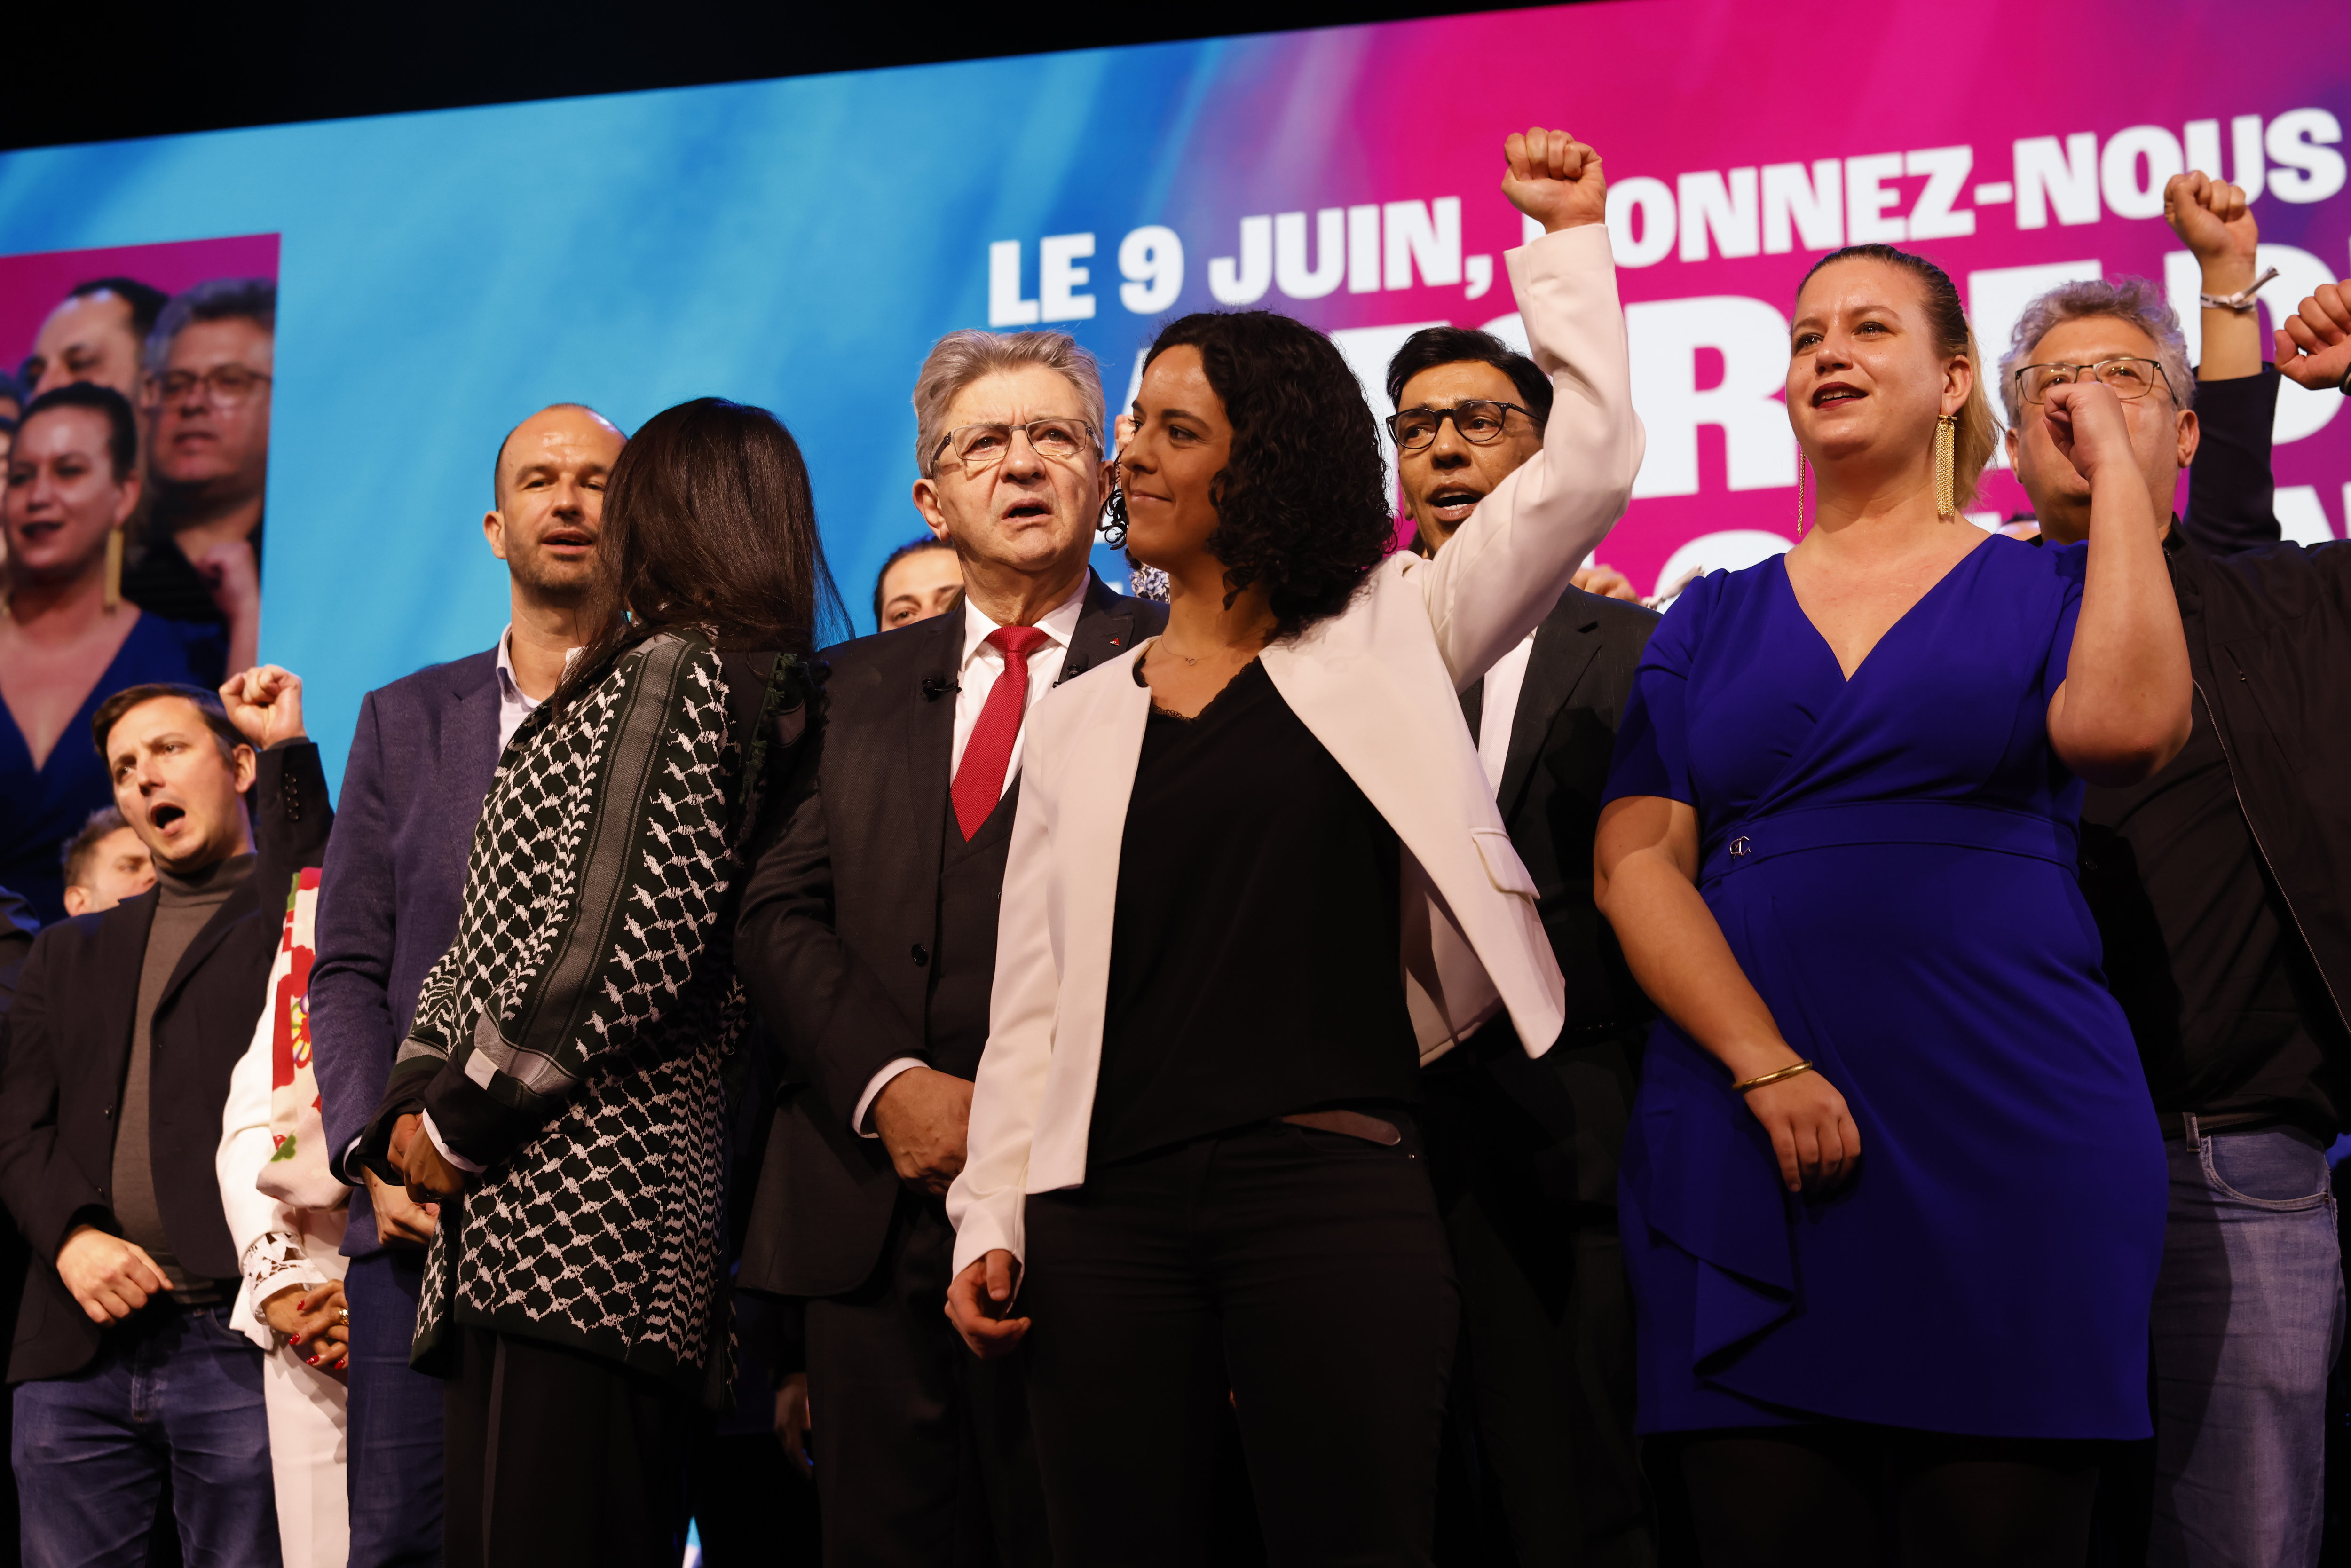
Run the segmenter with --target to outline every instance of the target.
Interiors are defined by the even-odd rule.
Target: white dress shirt
[[[540,705],[541,699],[530,696],[519,687],[510,653],[511,627],[510,623],[502,632],[496,647],[496,669],[499,686],[499,747],[502,753],[524,720]]]
[[[496,668],[499,692],[498,737],[501,755],[525,719],[540,705],[542,699],[529,696],[518,685],[510,653],[511,622],[502,632],[496,647]],[[480,1174],[483,1168],[453,1153],[436,1129],[428,1112],[423,1114],[423,1127],[435,1148],[451,1166],[470,1174]],[[578,651],[567,655],[566,669]]]
[[[1490,787],[1499,795],[1510,749],[1515,710],[1529,666],[1534,637],[1532,632],[1499,659],[1484,675],[1478,748],[1479,762]]]
[[[967,597],[964,604],[965,635],[954,721],[949,775],[951,785],[988,697],[1006,667],[1003,652],[986,641],[999,627]],[[1023,714],[1051,688],[1059,678],[1081,614],[1092,575],[1087,571],[1066,600],[1034,624],[1049,640],[1029,655],[1028,691]],[[890,1081],[911,1068],[927,1065],[918,1059],[906,1057],[892,1060],[871,1079],[852,1112],[852,1127],[861,1137],[872,1138],[879,1135],[869,1128],[869,1113],[874,1100]],[[1026,732],[1025,723],[1016,734],[999,793],[999,800],[1018,775]]]

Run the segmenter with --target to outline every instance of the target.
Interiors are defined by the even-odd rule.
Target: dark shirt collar
[[[159,904],[166,905],[214,904],[223,902],[251,876],[258,856],[250,852],[230,857],[194,872],[182,874],[158,866]]]

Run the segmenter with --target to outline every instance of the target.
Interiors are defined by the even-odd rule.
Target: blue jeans
[[[98,1357],[77,1374],[24,1383],[15,1390],[12,1459],[19,1488],[24,1561],[34,1568],[138,1568],[149,1560],[149,1541],[168,1481],[183,1555],[189,1568],[270,1568],[280,1556],[262,1385],[262,1351],[228,1325],[229,1306],[185,1310],[162,1303],[107,1330]]]
[[[2274,1127],[2169,1141],[2170,1193],[2165,1251],[2152,1313],[2157,1469],[2149,1563],[2153,1568],[2305,1567],[2317,1562],[2323,1523],[2325,1391],[2345,1327],[2345,1287],[2328,1165],[2321,1140],[2296,1129]]]
[[[416,1249],[389,1249],[351,1260],[345,1285],[352,1314],[347,1447],[350,1525],[350,1568],[437,1568],[443,1560],[444,1381],[411,1369],[409,1360],[418,1304],[423,1253]]]

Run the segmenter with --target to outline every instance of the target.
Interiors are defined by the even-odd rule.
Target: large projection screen
[[[544,402],[585,401],[631,427],[677,400],[715,393],[776,409],[807,448],[835,572],[860,621],[882,555],[914,534],[909,387],[928,343],[958,326],[1062,326],[1099,354],[1116,402],[1157,322],[1223,302],[1282,308],[1335,334],[1373,390],[1394,346],[1425,323],[1514,324],[1502,253],[1520,241],[1520,220],[1497,192],[1502,135],[1533,122],[1569,128],[1604,153],[1648,455],[1630,512],[1598,553],[1646,592],[1689,564],[1740,565],[1793,535],[1795,451],[1779,404],[1790,298],[1811,258],[1843,242],[1881,238],[1930,254],[1957,277],[1990,344],[2040,287],[2080,273],[2136,273],[2165,282],[2194,332],[2196,274],[2159,215],[2162,181],[2185,162],[2253,187],[2275,308],[2351,270],[2343,122],[2351,117],[2351,10],[2335,0],[2286,0],[2258,14],[2215,3],[1840,6],[1621,0],[1614,3],[33,151],[0,156],[0,257],[275,235],[279,298],[262,651],[307,675],[313,729],[337,768],[365,689],[489,644],[505,619],[504,577],[478,532],[499,434]],[[2292,538],[2341,535],[2351,503],[2351,400],[2284,388],[2278,420],[2279,512]],[[2004,473],[1979,503],[1989,516],[2025,506]]]

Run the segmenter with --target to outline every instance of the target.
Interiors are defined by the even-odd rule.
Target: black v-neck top
[[[1411,1103],[1418,1096],[1417,1049],[1402,991],[1400,843],[1394,831],[1282,698],[1260,663],[1251,663],[1194,719],[1154,708],[1148,721],[1122,844],[1102,1052],[1090,1134],[1089,1163],[1107,1163],[1247,1124],[1317,1107]]]

